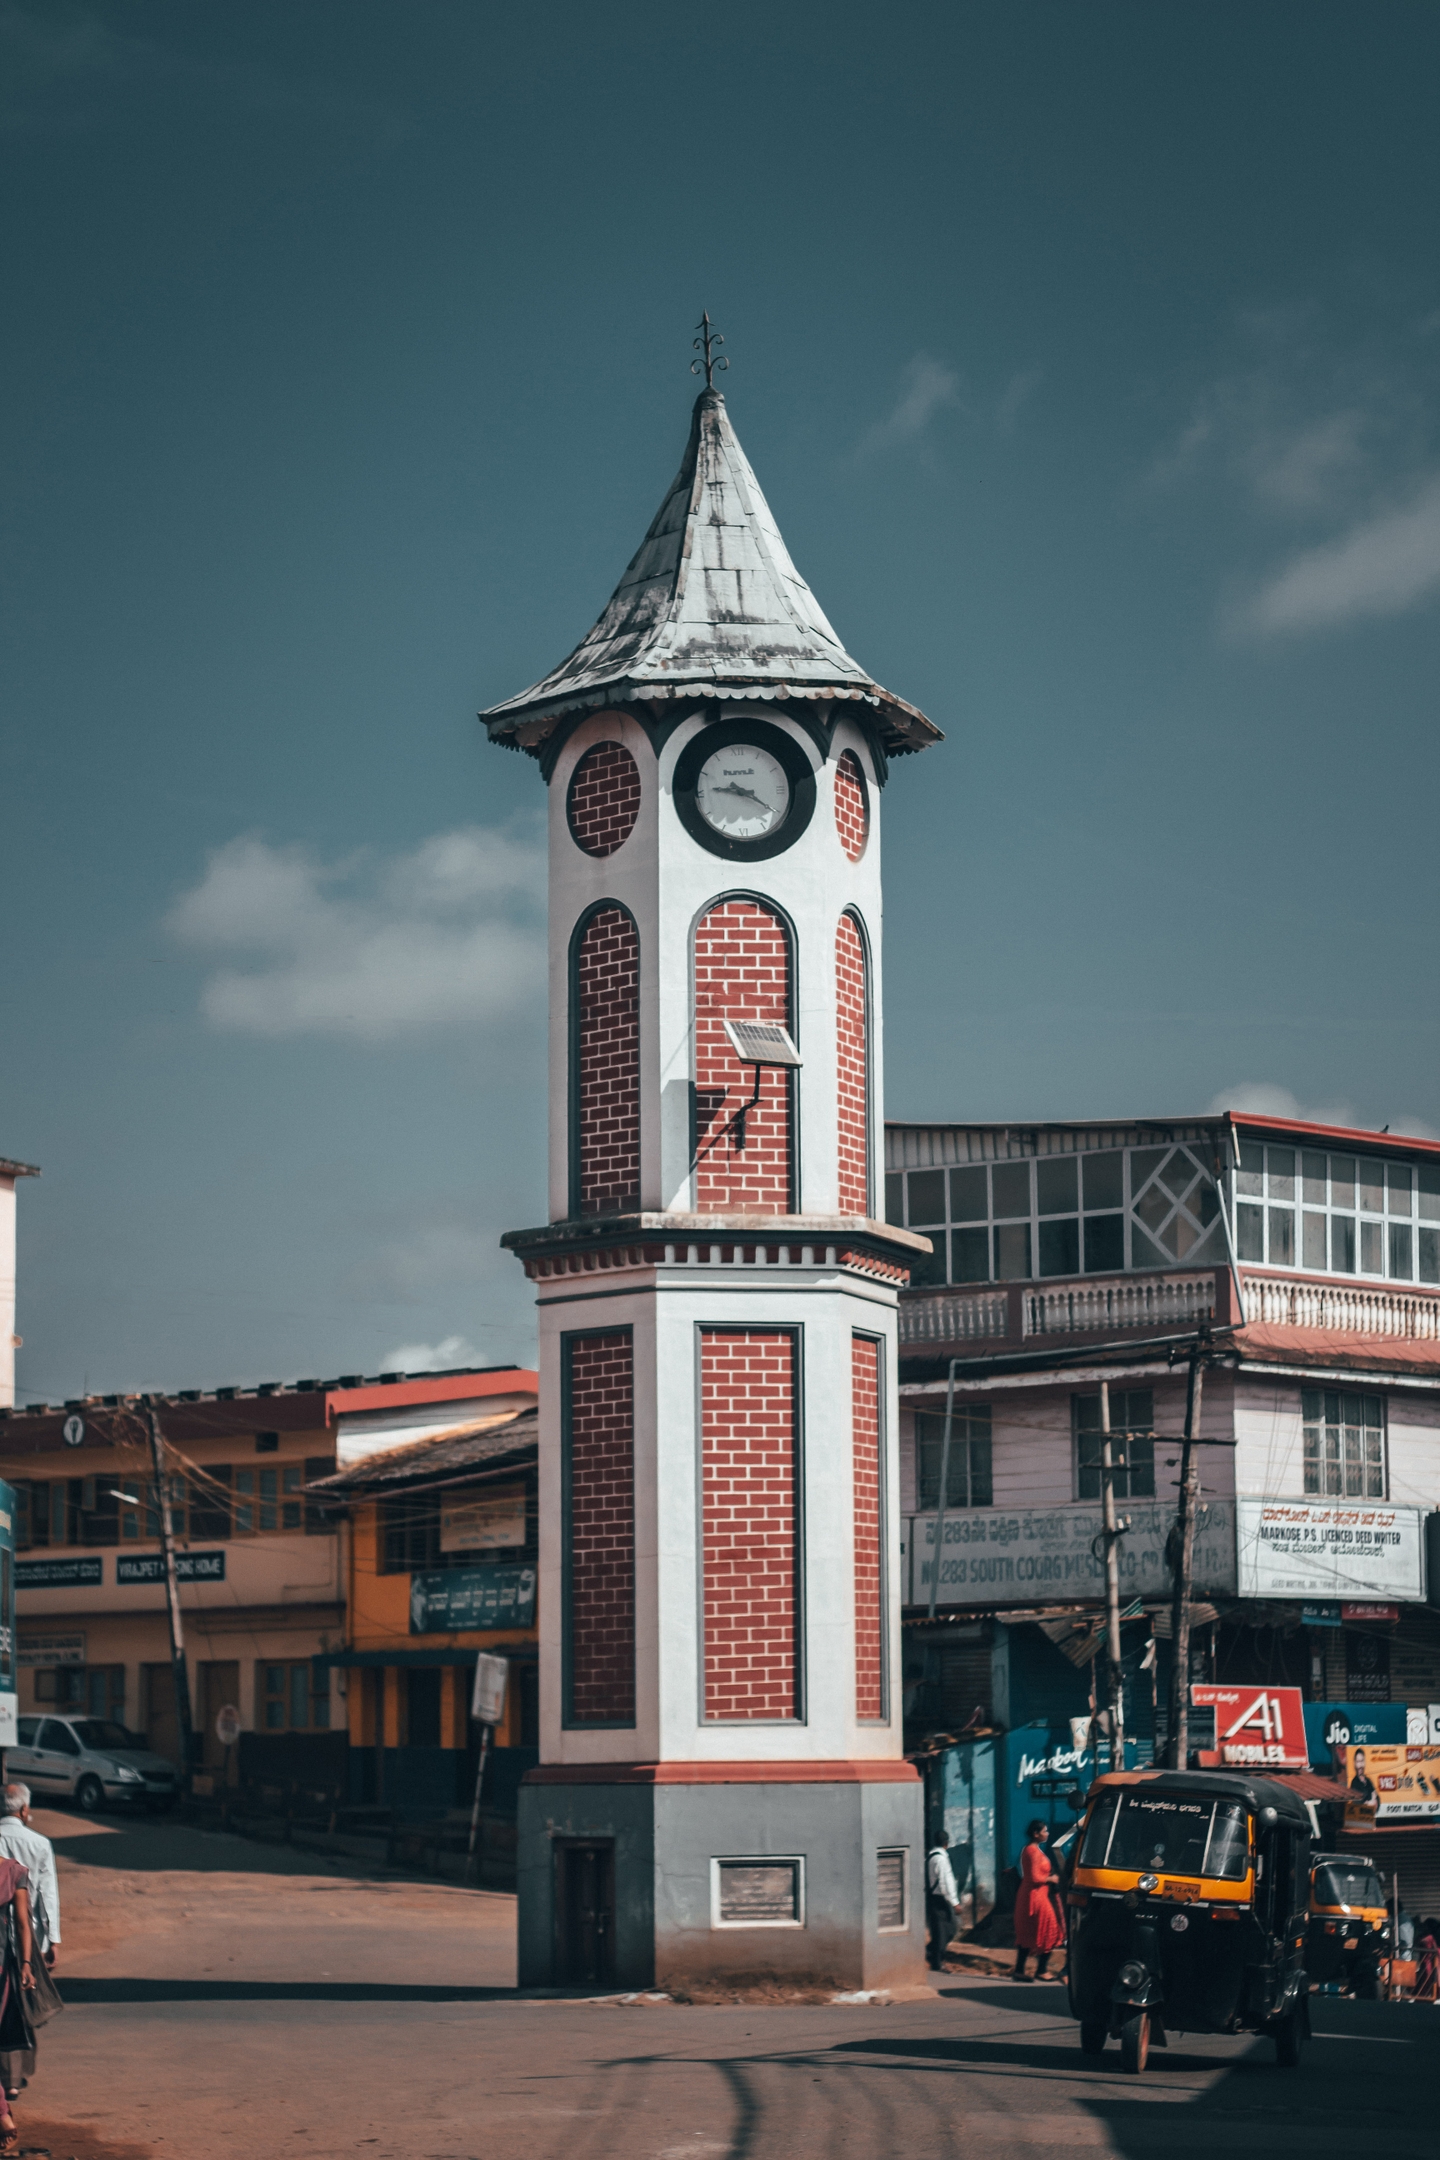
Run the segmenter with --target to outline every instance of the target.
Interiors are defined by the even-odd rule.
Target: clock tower
[[[924,1861],[921,1783],[901,1752],[896,1294],[929,1241],[881,1221],[880,809],[891,760],[940,740],[933,723],[879,685],[848,655],[789,556],[707,369],[679,474],[595,628],[550,676],[483,715],[492,740],[535,757],[549,792],[549,1220],[505,1237],[535,1285],[540,1321],[541,1759],[520,1790],[520,1983],[677,1986],[762,1973],[854,1989],[913,1977],[924,1953]]]

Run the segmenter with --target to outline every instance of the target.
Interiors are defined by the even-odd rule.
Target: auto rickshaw
[[[1123,2069],[1134,2074],[1145,2070],[1151,2044],[1166,2046],[1169,2032],[1266,2034],[1274,2039],[1278,2064],[1296,2067],[1309,2034],[1308,1987],[1304,1961],[1313,1818],[1290,1788],[1259,1775],[1203,1770],[1118,1772],[1101,1777],[1090,1787],[1067,1897],[1070,1921],[1069,2004],[1086,2055],[1100,2055],[1111,2037],[1119,2038]]]
[[[1312,1857],[1305,1964],[1311,1981],[1323,1987],[1338,1985],[1364,2000],[1379,1999],[1379,1960],[1389,1955],[1389,1919],[1384,1891],[1373,1860],[1350,1853],[1314,1853]]]

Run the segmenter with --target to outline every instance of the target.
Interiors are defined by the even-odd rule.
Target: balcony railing
[[[1003,1338],[1007,1335],[1008,1293],[988,1289],[971,1293],[930,1296],[902,1301],[899,1318],[900,1342],[905,1343],[948,1343],[987,1338]]]
[[[1247,1273],[1242,1276],[1247,1322],[1434,1341],[1440,1340],[1440,1297],[1394,1288],[1363,1288],[1341,1283],[1331,1284],[1307,1280],[1295,1281]]]
[[[1187,1275],[1133,1275],[1089,1283],[1029,1291],[1024,1295],[1026,1335],[1043,1335],[1091,1332],[1115,1328],[1190,1327],[1215,1316],[1215,1279],[1213,1270]]]

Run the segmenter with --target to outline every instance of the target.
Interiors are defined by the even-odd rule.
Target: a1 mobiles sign
[[[1192,1684],[1191,1697],[1194,1707],[1213,1709],[1215,1724],[1214,1747],[1199,1755],[1201,1766],[1259,1770],[1302,1769],[1309,1765],[1301,1689],[1254,1686],[1232,1687]]]

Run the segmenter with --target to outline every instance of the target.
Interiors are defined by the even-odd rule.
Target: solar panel
[[[745,1064],[791,1067],[799,1067],[802,1062],[787,1029],[779,1023],[758,1021],[737,1021],[726,1018],[723,1023],[729,1040],[738,1059]]]

